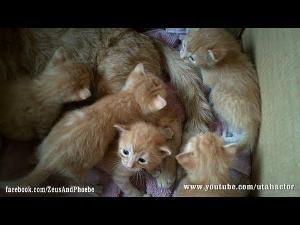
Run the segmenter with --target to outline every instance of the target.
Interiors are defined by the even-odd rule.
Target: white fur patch
[[[69,114],[69,117],[66,123],[65,124],[66,126],[70,126],[74,124],[77,120],[82,119],[85,117],[85,113],[79,110],[74,111],[70,116]]]
[[[181,59],[184,59],[186,56],[186,51],[183,47],[180,51],[180,55]]]
[[[89,89],[85,88],[79,92],[79,98],[83,100],[86,99],[91,96],[91,93]]]
[[[66,126],[70,126],[74,124],[73,123],[76,121],[72,118],[70,118],[65,124]]]
[[[76,110],[74,113],[76,117],[80,118],[80,119],[84,118],[85,114],[85,113],[79,110]]]
[[[186,146],[186,152],[188,152],[192,151],[192,144],[190,141]]]
[[[71,133],[68,133],[64,134],[61,138],[61,140],[65,140],[70,138],[71,137]]]

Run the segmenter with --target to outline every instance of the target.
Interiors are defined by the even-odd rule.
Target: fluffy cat
[[[91,96],[90,87],[91,75],[88,69],[83,64],[75,63],[69,57],[67,53],[63,48],[58,48],[52,58],[46,66],[43,72],[37,77],[33,79],[25,76],[13,81],[4,81],[0,82],[0,106],[0,134],[7,138],[23,141],[27,141],[33,139],[38,138],[42,139],[50,130],[55,121],[61,113],[63,105],[66,103],[84,100]]]
[[[39,185],[51,175],[57,173],[63,175],[75,184],[85,184],[84,178],[87,171],[93,167],[103,158],[108,146],[115,136],[117,132],[113,126],[118,123],[125,124],[144,118],[148,114],[157,112],[166,106],[166,93],[165,84],[160,79],[153,75],[149,74],[145,75],[143,72],[143,64],[138,64],[129,76],[121,92],[116,94],[107,96],[99,100],[95,103],[89,106],[67,113],[52,129],[49,134],[38,147],[37,152],[38,164],[30,174],[18,180],[10,182],[1,182],[1,186],[10,185]]]
[[[237,190],[221,189],[210,189],[208,185],[232,185],[230,178],[229,170],[234,156],[237,150],[237,146],[233,145],[223,146],[223,142],[221,140],[216,134],[209,132],[201,134],[191,138],[185,147],[183,152],[176,156],[178,162],[185,170],[187,174],[180,182],[175,192],[177,197],[220,197],[239,196],[241,195]],[[185,189],[185,185],[202,185],[202,189],[193,189],[195,190]]]
[[[140,197],[144,194],[131,184],[130,177],[137,175],[144,170],[152,174],[156,172],[156,170],[160,165],[165,157],[169,156],[173,153],[168,146],[167,139],[171,139],[173,133],[167,128],[159,128],[149,123],[141,122],[137,122],[130,125],[122,125],[118,124],[114,126],[119,130],[120,134],[118,144],[108,150],[102,161],[98,164],[100,168],[112,175],[114,181],[120,188],[126,197]]]
[[[201,88],[202,82],[193,68],[182,61],[178,53],[142,34],[127,28],[94,28],[90,29],[78,28],[38,29],[10,29],[0,30],[0,79],[12,79],[18,75],[18,71],[25,71],[34,76],[40,73],[42,69],[58,46],[62,46],[76,58],[76,60],[85,64],[93,71],[94,78],[93,87],[97,87],[95,93],[100,97],[111,93],[115,93],[121,90],[126,80],[128,75],[139,62],[144,63],[145,71],[162,77],[163,71],[167,71],[182,103],[184,104],[187,115],[187,119],[184,130],[184,140],[200,132],[204,132],[208,130],[208,125],[212,122],[213,117],[209,106]]]
[[[261,119],[260,106],[260,97],[256,71],[247,56],[241,50],[239,43],[228,33],[224,29],[212,28],[191,29],[184,41],[180,54],[183,59],[191,63],[195,66],[200,67],[202,72],[203,82],[212,89],[210,97],[214,109],[221,119],[225,121],[233,129],[237,136],[241,136],[240,147],[242,148],[248,145],[252,149],[255,144]],[[229,142],[235,142],[237,137],[233,137],[233,141],[227,140]]]

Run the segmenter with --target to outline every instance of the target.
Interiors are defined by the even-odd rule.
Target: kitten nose
[[[132,168],[134,163],[134,161],[133,160],[129,160],[127,164],[128,169],[129,168]]]

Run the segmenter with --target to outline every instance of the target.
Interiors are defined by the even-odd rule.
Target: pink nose
[[[128,169],[129,168],[132,168],[134,163],[133,161],[129,161],[127,164]]]

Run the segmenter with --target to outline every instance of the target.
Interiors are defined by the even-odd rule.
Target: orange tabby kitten
[[[142,122],[137,122],[128,126],[122,125],[114,125],[119,130],[120,136],[118,146],[115,146],[107,152],[104,158],[99,164],[100,168],[111,174],[112,174],[114,182],[118,185],[124,194],[124,196],[131,197],[139,197],[143,196],[143,193],[133,186],[129,179],[133,176],[138,174],[144,170],[153,174],[166,156],[170,156],[172,153],[167,143],[167,139],[172,138],[172,134],[168,128],[163,129],[152,125],[153,124]]]
[[[41,75],[34,79],[31,79],[25,76],[13,81],[2,81],[0,84],[1,95],[0,93],[0,134],[8,138],[25,141],[38,137],[40,139],[47,135],[51,127],[61,112],[62,108],[65,103],[79,101],[86,99],[91,95],[89,88],[91,77],[89,71],[84,65],[72,62],[63,48],[59,48],[55,53],[45,68]]]
[[[168,140],[168,145],[172,151],[172,157],[166,157],[164,161],[161,165],[160,171],[157,173],[159,174],[156,178],[158,186],[162,188],[168,188],[173,185],[176,179],[176,175],[177,163],[175,157],[181,145],[182,141],[183,118],[177,113],[179,113],[176,109],[174,104],[179,104],[176,101],[174,94],[168,87],[167,90],[167,105],[161,110],[155,114],[152,114],[146,117],[146,121],[150,122],[159,127],[165,128],[169,128],[172,133],[172,138]]]
[[[158,186],[162,188],[168,188],[173,185],[176,179],[176,173],[177,165],[176,161],[175,156],[178,152],[179,149],[182,142],[182,136],[183,120],[178,113],[174,104],[180,104],[174,95],[173,91],[170,87],[166,87],[167,93],[166,99],[167,105],[161,110],[154,114],[150,114],[145,117],[145,121],[150,122],[159,127],[169,128],[172,133],[173,137],[168,140],[168,145],[172,150],[172,157],[167,157],[161,165],[160,170],[156,173],[159,174],[156,178]],[[144,71],[143,69],[143,73],[147,73]]]
[[[215,197],[236,196],[240,196],[239,192],[235,190],[223,189],[218,190],[217,185],[232,185],[233,183],[230,179],[229,173],[230,165],[238,147],[231,144],[231,145],[224,146],[220,138],[216,135],[210,132],[208,132],[191,138],[185,147],[183,153],[176,156],[178,162],[185,170],[187,174],[180,182],[176,190],[176,196],[183,197]],[[198,189],[191,190],[191,186],[188,185],[198,185]],[[216,187],[214,189],[210,187]]]
[[[73,111],[68,113],[54,126],[49,134],[39,146],[37,150],[37,155],[39,162],[35,168],[30,174],[19,180],[10,183],[1,181],[1,185],[13,184],[24,185],[37,185],[41,183],[52,174],[59,173],[74,181],[79,184],[85,183],[84,178],[87,171],[96,165],[103,157],[109,144],[115,137],[116,131],[113,125],[117,123],[126,124],[141,119],[146,115],[158,111],[166,106],[166,92],[164,83],[154,75],[149,74],[145,75],[143,72],[143,65],[139,63],[129,76],[122,91],[113,95],[106,96],[95,103],[82,109]]]
[[[212,89],[210,97],[214,110],[218,113],[221,118],[225,120],[234,131],[237,132],[237,136],[241,135],[242,139],[240,146],[243,147],[248,144],[251,148],[255,143],[261,119],[260,110],[260,100],[259,89],[256,72],[247,56],[241,52],[241,48],[238,42],[228,33],[223,29],[214,28],[200,29],[196,28],[189,32],[183,43],[183,47],[181,51],[181,57],[186,60],[189,60],[192,64],[201,68],[204,83]],[[236,137],[232,137],[232,141],[228,139],[227,142],[236,142]]]

